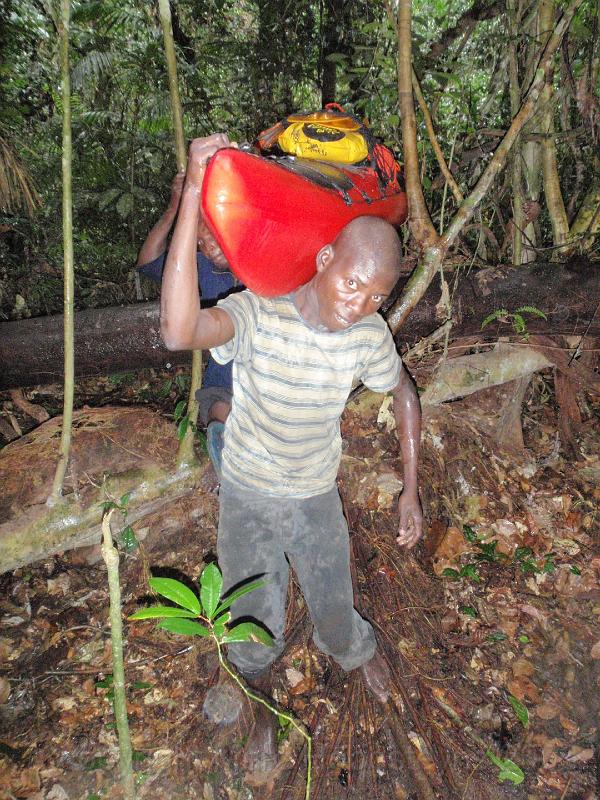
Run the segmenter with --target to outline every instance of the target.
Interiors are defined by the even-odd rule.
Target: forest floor
[[[401,471],[388,411],[378,398],[364,392],[350,405],[343,418],[344,451],[339,483],[351,532],[357,608],[372,621],[393,674],[396,706],[381,708],[366,693],[357,673],[346,674],[314,647],[302,597],[292,579],[288,615],[288,647],[274,670],[276,702],[305,723],[313,737],[313,799],[407,800],[420,798],[409,762],[418,762],[437,798],[475,800],[592,800],[600,797],[600,632],[600,550],[598,516],[600,493],[600,407],[588,400],[577,440],[581,460],[566,460],[559,445],[557,413],[550,376],[535,375],[523,411],[525,451],[503,451],[488,435],[485,406],[475,398],[442,406],[425,417],[420,481],[429,530],[422,544],[409,554],[396,548],[394,504]],[[118,797],[118,752],[111,696],[111,658],[106,571],[93,549],[66,552],[0,577],[0,800],[90,800]],[[202,714],[206,692],[220,679],[217,656],[204,639],[200,644],[156,629],[152,622],[125,623],[126,680],[139,798],[260,799],[299,800],[305,795],[306,749],[298,736],[280,727],[280,767],[269,776],[249,776],[243,768],[243,749],[252,713],[247,707],[231,725],[212,724]],[[136,526],[140,547],[121,556],[121,579],[125,617],[147,600],[149,572],[193,581],[215,554],[218,499],[210,466],[198,495],[164,509]],[[154,405],[174,408],[164,376],[152,373],[111,382],[80,381],[77,402],[141,403],[163,395]],[[4,415],[25,430],[28,423],[7,394],[2,396]],[[37,392],[27,398],[58,412],[59,398]]]

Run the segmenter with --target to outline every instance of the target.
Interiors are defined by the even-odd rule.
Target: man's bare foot
[[[380,703],[385,704],[389,696],[391,678],[389,668],[383,656],[376,650],[372,658],[360,667],[361,673],[364,681],[368,689],[376,698]]]

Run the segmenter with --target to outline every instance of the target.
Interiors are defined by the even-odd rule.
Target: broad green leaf
[[[273,646],[273,639],[265,630],[254,623],[250,622],[245,622],[237,625],[230,629],[227,634],[223,637],[223,642],[228,643],[252,641],[257,641],[269,646]]]
[[[523,782],[525,776],[522,770],[514,762],[509,759],[502,759],[496,756],[490,750],[486,750],[486,755],[493,764],[498,767],[499,771],[497,778],[501,782],[509,779],[513,784],[517,785]]]
[[[507,635],[503,632],[497,631],[488,635],[487,639],[490,641],[495,642],[503,641],[507,639]]]
[[[139,542],[132,527],[127,525],[121,532],[119,537],[123,550],[127,553],[131,553],[139,548]]]
[[[158,627],[173,633],[184,635],[196,635],[204,637],[208,637],[210,635],[210,631],[204,626],[196,622],[189,619],[165,619],[158,624]]]
[[[129,620],[138,620],[162,618],[194,618],[198,616],[196,613],[182,608],[178,608],[167,606],[154,606],[142,609],[129,616]]]
[[[189,415],[185,415],[178,424],[177,429],[177,436],[179,441],[183,440],[186,434],[189,424],[190,420]]]
[[[196,596],[189,588],[179,581],[169,578],[154,577],[149,580],[150,587],[156,592],[182,607],[194,612],[197,616],[201,614],[200,601]]]
[[[244,585],[227,595],[225,598],[215,611],[215,615],[219,615],[223,611],[228,608],[238,599],[248,593],[264,586],[268,582],[262,579],[260,580],[253,581]]]
[[[461,606],[459,609],[460,613],[461,613],[470,617],[474,619],[477,618],[477,611],[471,606]]]
[[[122,507],[126,507],[128,505],[132,492],[130,491],[122,495],[119,501],[119,505]]]
[[[515,697],[510,694],[508,698],[510,704],[514,710],[515,714],[525,729],[529,724],[529,716],[527,708]]]
[[[200,597],[206,618],[212,619],[220,599],[223,581],[221,573],[216,564],[209,564],[202,572],[200,579]]]
[[[213,626],[213,633],[216,637],[220,639],[225,633],[226,626],[231,614],[227,613],[222,615],[214,621]]]
[[[459,572],[455,569],[446,567],[442,572],[442,576],[445,577],[451,578],[453,580],[458,580],[460,576]]]

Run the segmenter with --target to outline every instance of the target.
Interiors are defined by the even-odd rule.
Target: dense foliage
[[[206,0],[178,0],[171,4],[187,137],[225,129],[237,140],[251,140],[261,129],[292,110],[317,107],[333,98],[369,119],[378,134],[400,150],[396,73],[396,40],[385,1],[301,0],[284,6],[275,0]],[[136,299],[132,266],[144,235],[163,208],[175,167],[161,30],[155,4],[140,0],[74,0],[72,29],[73,181],[77,306],[107,305]],[[0,319],[48,313],[61,309],[62,251],[60,223],[60,104],[56,10],[53,0],[0,0],[4,26],[1,30],[0,143]],[[508,45],[515,45],[521,93],[526,90],[539,50],[536,4],[517,8],[518,36],[510,38],[507,12],[500,2],[413,0],[413,63],[447,160],[452,159],[459,185],[465,194],[476,179],[511,117],[507,71]],[[594,163],[600,125],[597,90],[599,66],[597,7],[585,0],[556,61],[554,95],[548,99],[556,137],[559,176],[569,221],[573,220],[599,164]],[[506,171],[481,214],[481,224],[467,233],[461,247],[487,260],[510,259],[511,173]],[[423,128],[420,134],[423,185],[435,223],[453,207]],[[518,153],[525,163],[521,188],[525,200],[542,203],[529,153],[546,137],[538,115],[529,125]],[[549,216],[545,209],[531,221],[531,236],[545,258],[553,242]],[[41,205],[30,216],[23,196],[29,175],[41,195]]]

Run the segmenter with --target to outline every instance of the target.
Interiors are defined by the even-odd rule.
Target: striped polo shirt
[[[213,358],[221,364],[233,359],[233,396],[231,412],[226,423],[222,468],[224,477],[238,485],[268,495],[302,498],[328,492],[335,483],[341,455],[340,418],[353,384],[359,380],[375,392],[386,392],[395,387],[400,377],[401,361],[386,322],[377,314],[367,316],[348,328],[334,332],[316,329],[305,322],[297,310],[291,295],[270,298],[260,297],[246,290],[223,299],[218,304],[232,319],[235,331],[233,340],[211,350]]]

